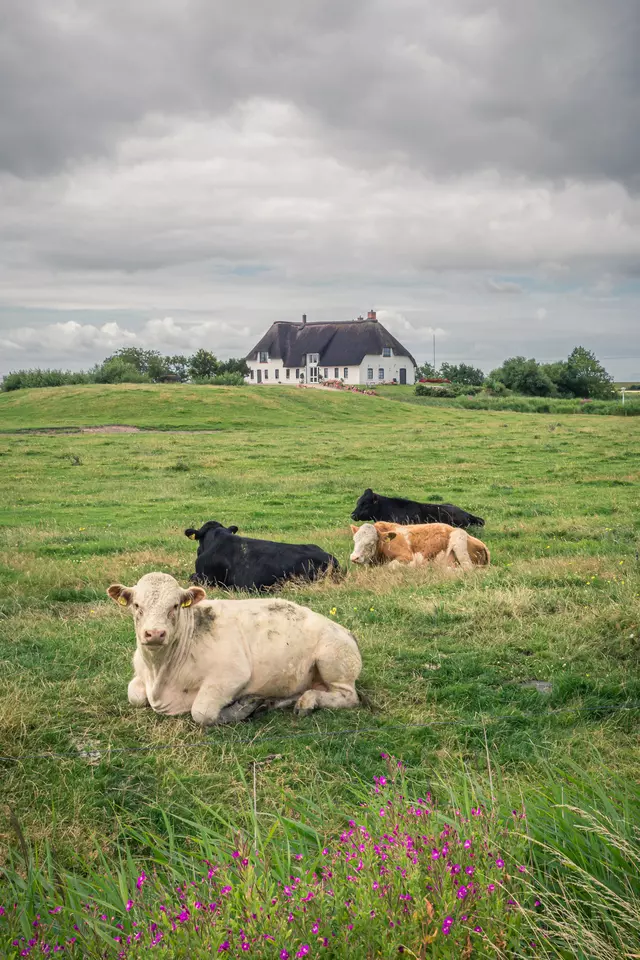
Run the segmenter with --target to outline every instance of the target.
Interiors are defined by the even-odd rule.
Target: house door
[[[319,363],[319,354],[309,354],[307,358],[307,383],[318,383]]]
[[[262,381],[262,371],[261,369],[257,369],[256,374],[257,379],[257,383],[260,384]]]
[[[399,372],[399,376],[400,384],[406,384],[407,380],[406,373],[406,368],[400,368]]]

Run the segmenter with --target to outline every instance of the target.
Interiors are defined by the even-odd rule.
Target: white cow
[[[276,707],[294,703],[297,714],[305,714],[318,707],[349,708],[359,703],[354,684],[363,666],[356,639],[347,629],[307,608],[282,599],[207,600],[203,587],[182,588],[172,576],[161,573],[148,573],[133,588],[113,583],[106,592],[116,603],[132,609],[137,642],[133,659],[134,675],[128,687],[129,703],[140,708],[149,704],[154,711],[172,716],[189,712],[198,724],[209,725],[242,718],[255,710],[257,702],[276,698]],[[227,706],[242,698],[249,703],[248,711]]]

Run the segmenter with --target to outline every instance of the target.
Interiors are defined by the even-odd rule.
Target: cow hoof
[[[312,690],[308,690],[299,698],[294,707],[294,712],[297,716],[302,717],[306,716],[312,712],[317,706],[317,700],[315,692]]]
[[[222,709],[217,719],[217,723],[233,723],[240,722],[257,712],[260,712],[265,709],[265,702],[264,698],[256,697],[246,697],[235,701],[229,704]]]
[[[297,705],[294,708],[294,714],[298,717],[305,717],[309,715],[313,712],[314,707],[301,707]]]

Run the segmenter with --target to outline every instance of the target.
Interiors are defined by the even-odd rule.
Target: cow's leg
[[[217,723],[233,723],[242,721],[253,715],[274,710],[280,710],[292,705],[298,700],[297,696],[286,698],[266,698],[255,694],[240,698],[222,709],[218,717]]]
[[[471,570],[473,566],[469,553],[468,546],[468,534],[463,529],[455,529],[450,535],[447,553],[447,559],[452,553],[463,571],[464,570]]]
[[[316,662],[316,666],[320,679],[327,690],[315,688],[306,690],[299,698],[295,706],[295,713],[303,716],[318,708],[349,708],[357,706],[359,700],[355,687],[355,681],[361,669],[361,660],[357,653],[354,657],[353,651],[336,649],[335,645],[327,645],[326,652],[322,650]]]
[[[135,675],[128,685],[128,699],[130,704],[136,707],[143,707],[147,705],[148,701],[145,684],[140,677]]]
[[[251,677],[251,670],[248,661],[238,660],[230,668],[229,663],[233,651],[228,651],[221,649],[221,660],[219,668],[213,672],[215,678],[204,682],[199,691],[192,705],[191,714],[194,721],[199,724],[207,726],[225,722],[225,717],[220,715],[223,708],[238,700]],[[238,657],[239,652],[236,648],[235,656]],[[224,656],[229,652],[229,657]]]

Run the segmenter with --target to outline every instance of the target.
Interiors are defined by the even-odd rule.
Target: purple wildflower
[[[468,888],[463,885],[458,888],[457,895],[456,893],[457,898],[462,900],[465,899],[468,893]]]
[[[143,871],[138,878],[136,882],[136,886],[138,890],[140,890],[145,882],[147,878],[145,873]]]
[[[310,951],[310,946],[307,944],[302,944],[298,951],[296,953],[296,958],[301,958],[307,955]]]
[[[496,866],[500,869],[504,867],[505,863],[504,862],[501,858],[497,858],[495,862]]]

